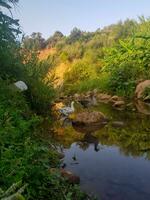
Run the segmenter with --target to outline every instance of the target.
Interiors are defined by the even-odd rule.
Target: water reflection
[[[118,111],[108,105],[101,105],[93,107],[90,109],[103,112],[111,121],[106,125],[98,124],[94,124],[91,126],[80,126],[71,125],[70,122],[64,125],[64,127],[60,126],[59,122],[56,121],[54,139],[64,146],[65,152],[65,158],[64,162],[66,163],[68,169],[70,169],[80,176],[82,188],[86,191],[97,195],[98,199],[107,200],[146,200],[150,199],[150,190],[149,192],[150,179],[150,116],[136,111],[132,113],[130,110]],[[121,121],[126,126],[115,127],[112,125],[114,121]],[[72,158],[75,154],[79,165],[72,165]]]
[[[99,123],[93,123],[95,124],[87,125],[78,126],[74,124],[73,123],[73,127],[77,132],[84,133],[84,137],[77,143],[80,147],[81,148],[84,150],[85,150],[90,146],[88,145],[92,144],[94,145],[94,149],[97,153],[100,150],[99,145],[99,141],[98,137],[94,136],[93,133],[94,133],[98,130],[99,130],[105,126],[105,124]]]

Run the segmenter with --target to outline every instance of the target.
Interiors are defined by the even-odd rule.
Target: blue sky
[[[143,15],[146,17],[150,17],[150,0],[20,0],[19,4],[14,14],[14,16],[20,19],[20,23],[25,34],[30,34],[33,32],[41,32],[45,38],[53,34],[56,30],[60,30],[64,34],[68,34],[74,27],[78,27],[82,30],[89,31],[95,31],[95,30],[116,22],[120,20],[124,20],[127,18],[132,18],[137,19],[137,17]]]

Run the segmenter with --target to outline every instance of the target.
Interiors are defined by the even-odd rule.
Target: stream
[[[91,127],[86,128],[78,127],[73,127],[71,122],[69,121],[64,122],[56,121],[54,125],[54,133],[53,137],[61,147],[62,151],[65,155],[63,162],[66,169],[71,171],[80,177],[80,183],[81,189],[91,195],[96,196],[98,200],[150,200],[150,115],[143,114],[139,112],[139,107],[133,107],[132,109],[120,110],[116,110],[110,104],[100,104],[87,109],[103,112],[110,120],[108,124],[102,127],[93,128]]]

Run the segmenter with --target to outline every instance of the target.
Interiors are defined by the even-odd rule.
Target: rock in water
[[[54,173],[60,173],[60,175],[64,178],[71,184],[79,184],[80,182],[80,177],[71,172],[72,171],[66,170],[63,168],[57,169],[59,168],[51,168],[50,167],[49,172],[53,174]]]
[[[125,101],[121,100],[123,101],[117,101],[112,105],[115,107],[121,107],[125,105]]]
[[[18,81],[13,84],[18,88],[18,89],[22,91],[26,91],[28,88],[28,86],[26,85],[27,84],[22,81]]]
[[[62,177],[66,178],[67,179],[69,183],[74,184],[79,184],[80,182],[80,177],[67,170],[63,169],[61,169],[60,172]]]
[[[95,123],[100,123],[107,122],[108,120],[103,113],[94,111],[89,112],[91,111],[85,111],[87,112],[83,112],[76,115],[74,121],[73,119],[73,124],[80,124],[78,125],[82,124],[87,125]]]
[[[143,96],[146,89],[146,88],[150,88],[150,80],[146,80],[144,81],[139,83],[136,88],[135,92],[135,96],[139,99],[145,98]]]
[[[150,104],[148,103],[146,103],[142,101],[139,100],[135,102],[136,107],[139,112],[145,114],[146,115],[150,115]]]
[[[120,128],[125,126],[125,123],[121,121],[114,121],[113,123],[112,121],[112,126],[115,128]]]

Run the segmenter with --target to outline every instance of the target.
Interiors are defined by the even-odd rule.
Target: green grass
[[[106,74],[102,74],[99,78],[89,79],[75,83],[76,84],[67,84],[64,86],[64,90],[66,94],[70,94],[86,92],[92,90],[97,89],[102,92],[106,92],[106,91],[108,92],[109,91],[108,82],[108,75]]]

